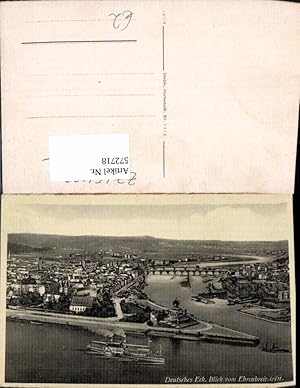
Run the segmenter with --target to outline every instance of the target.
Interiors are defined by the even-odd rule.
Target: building
[[[38,264],[38,271],[42,271],[43,269],[43,258],[41,257],[39,257]]]
[[[83,255],[81,257],[81,266],[84,271],[86,268],[86,264],[85,253],[83,253]]]
[[[36,288],[36,280],[30,277],[29,277],[21,280],[20,285],[20,290],[21,294],[23,293],[34,292]]]
[[[95,298],[90,296],[78,296],[76,295],[72,297],[69,309],[72,312],[78,313],[83,312],[90,308],[92,308]]]
[[[281,301],[288,301],[290,300],[289,291],[287,290],[280,290],[278,293],[278,300]]]

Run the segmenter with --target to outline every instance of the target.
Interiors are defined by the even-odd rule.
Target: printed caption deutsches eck
[[[270,376],[247,376],[243,375],[236,377],[225,377],[217,375],[213,376],[202,376],[197,376],[190,377],[184,376],[178,376],[174,377],[166,376],[164,382],[164,383],[168,384],[181,383],[213,383],[217,384],[220,383],[222,384],[235,383],[281,383],[285,381],[283,377],[278,375]]]

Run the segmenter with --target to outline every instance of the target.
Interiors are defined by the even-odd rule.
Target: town
[[[145,323],[151,326],[182,328],[197,325],[197,318],[180,306],[180,301],[174,300],[172,309],[161,306],[150,299],[144,291],[149,275],[163,275],[182,276],[181,286],[189,287],[192,276],[201,276],[206,289],[191,298],[196,302],[208,304],[213,303],[216,298],[227,300],[228,305],[241,305],[240,312],[271,321],[290,322],[289,268],[287,251],[283,250],[260,252],[269,260],[249,263],[233,262],[234,256],[218,256],[204,257],[213,264],[202,267],[200,258],[194,255],[163,259],[145,257],[136,251],[101,250],[92,252],[75,249],[66,253],[54,255],[48,255],[43,252],[17,253],[8,252],[7,267],[7,308],[12,309],[24,308],[32,310],[104,318],[117,317],[119,321]]]

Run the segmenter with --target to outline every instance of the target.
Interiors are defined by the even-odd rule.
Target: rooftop
[[[73,296],[71,301],[71,305],[76,306],[85,306],[89,308],[92,307],[94,301],[94,297],[88,296]]]

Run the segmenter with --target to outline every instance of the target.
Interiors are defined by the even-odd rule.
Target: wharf
[[[6,316],[8,319],[21,320],[28,320],[34,322],[39,322],[47,324],[58,324],[67,325],[71,327],[79,327],[84,328],[96,333],[100,328],[111,329],[118,328],[123,330],[128,334],[162,337],[166,337],[171,339],[199,341],[223,343],[235,345],[250,346],[254,346],[258,345],[259,341],[257,337],[250,335],[221,326],[203,321],[199,321],[199,323],[189,328],[170,328],[155,326],[151,327],[145,324],[130,322],[121,322],[116,318],[101,318],[78,316],[67,314],[59,314],[22,309],[6,309]]]

